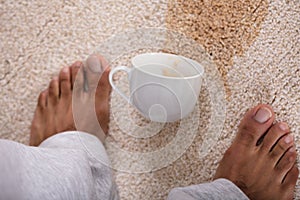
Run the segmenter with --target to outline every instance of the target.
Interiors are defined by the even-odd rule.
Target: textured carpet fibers
[[[174,123],[158,124],[146,120],[129,105],[117,94],[113,91],[111,101],[111,110],[110,135],[105,144],[112,159],[116,179],[122,199],[165,199],[170,189],[177,186],[185,186],[211,180],[221,156],[234,138],[239,121],[247,109],[259,103],[267,103],[273,106],[277,116],[277,121],[287,121],[291,127],[291,131],[295,136],[296,146],[300,146],[300,33],[300,0],[276,0],[272,1],[260,0],[247,0],[243,1],[227,0],[216,1],[208,0],[197,1],[187,0],[122,1],[118,0],[107,1],[101,0],[94,1],[90,0],[17,1],[0,0],[0,95],[0,138],[12,140],[28,144],[29,128],[39,92],[47,87],[49,80],[63,66],[71,64],[74,60],[82,60],[95,51],[108,53],[109,46],[119,42],[120,48],[116,47],[111,49],[117,54],[110,59],[112,66],[129,65],[128,59],[140,52],[161,51],[175,52],[185,55],[205,55],[193,47],[187,54],[179,45],[172,47],[178,37],[165,36],[164,44],[157,49],[139,48],[126,42],[132,40],[124,38],[124,31],[152,27],[172,30],[196,41],[195,45],[202,45],[213,63],[206,65],[206,73],[196,109],[188,118]],[[118,85],[125,91],[129,88],[124,74],[117,74],[115,78]],[[126,44],[127,51],[119,55],[116,51]],[[296,199],[300,199],[300,191],[298,185],[295,192]],[[149,35],[141,33],[144,38],[150,38],[158,32]],[[114,35],[122,34],[109,42],[105,42]],[[169,151],[161,152],[159,150],[171,147]],[[116,146],[121,151],[115,151]]]

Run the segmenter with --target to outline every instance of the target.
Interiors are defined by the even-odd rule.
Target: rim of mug
[[[133,56],[131,63],[132,61],[133,68],[138,70],[144,73],[149,75],[154,76],[161,78],[168,79],[181,79],[179,80],[186,79],[192,79],[197,78],[201,76],[203,76],[204,72],[204,68],[201,64],[196,61],[186,57],[179,55],[167,53],[163,53],[155,52],[157,53],[153,52],[155,53],[145,53],[137,55],[134,58]],[[168,56],[177,57],[181,57],[186,60],[189,61],[196,63],[194,64],[200,66],[200,70],[198,72],[198,70],[194,68],[195,71],[199,73],[198,74],[190,76],[174,77],[169,76],[165,76],[149,72],[140,68],[143,66],[137,66],[134,62],[137,57],[148,55],[156,55],[158,54]],[[190,64],[193,66],[193,63]]]

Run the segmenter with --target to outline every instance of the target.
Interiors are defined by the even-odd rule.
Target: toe
[[[110,68],[107,61],[100,55],[93,54],[87,59],[86,64],[87,68],[86,70],[87,74],[86,75],[88,82],[89,88],[89,92],[94,93],[95,91],[95,107],[97,118],[102,130],[98,132],[99,134],[97,135],[100,140],[103,141],[108,131],[109,117],[109,99],[111,88],[110,84],[109,83],[108,76],[110,72]]]
[[[97,92],[99,95],[99,90],[101,90],[100,93],[105,93],[109,94],[111,89],[111,85],[110,87],[108,76],[109,78],[110,69],[111,69],[108,63],[105,58],[100,55],[96,54],[90,55],[86,62],[87,66],[87,77],[89,86],[93,88],[97,88]]]
[[[75,81],[76,82],[79,83],[80,81],[82,85],[83,83],[83,77],[81,73],[81,69],[83,68],[83,63],[80,61],[76,61],[75,63],[71,65],[70,70],[71,70],[72,90],[74,86]],[[79,75],[80,73],[81,75],[81,76]]]
[[[60,88],[60,94],[62,98],[63,96],[63,98],[71,95],[71,80],[69,67],[64,67],[60,72],[59,76]]]
[[[87,60],[86,61],[87,68],[86,73],[87,78],[89,87],[93,89],[96,89],[99,83],[99,82],[103,81],[103,79],[102,77],[106,75],[102,74],[107,70],[109,70],[109,67],[108,62],[100,55],[94,54],[90,56],[89,56]],[[103,78],[106,79],[106,78],[107,77]]]
[[[296,155],[295,147],[291,147],[288,151],[286,151],[284,155],[282,157],[278,163],[275,168],[279,175],[277,176],[278,178],[279,183],[282,183],[287,174],[291,169],[294,165],[296,161],[297,153]]]
[[[96,73],[101,73],[107,69],[108,68],[110,68],[108,61],[102,56],[98,54],[91,54],[86,61],[88,68],[91,72]]]
[[[287,124],[283,122],[279,122],[281,123],[277,123],[270,128],[266,135],[265,135],[263,140],[261,144],[261,148],[266,152],[268,153],[272,150],[275,145],[279,140],[282,137],[288,133],[289,133],[289,128]],[[284,146],[286,146],[285,144]]]
[[[48,92],[48,88],[40,93],[38,100],[38,103],[35,112],[34,117],[31,124],[30,129],[30,136],[29,145],[32,146],[37,146],[41,142],[43,138],[44,125],[44,117],[47,105]]]
[[[271,159],[272,160],[273,160],[275,164],[278,162],[288,149],[290,149],[294,144],[293,136],[291,134],[287,134],[289,135],[286,135],[279,140],[273,148],[269,155]]]
[[[45,90],[41,92],[38,99],[38,107],[42,108],[43,109],[47,106],[47,102],[48,90]]]
[[[292,168],[286,175],[285,180],[284,178],[282,185],[283,183],[283,190],[290,190],[288,189],[292,190],[293,193],[294,189],[294,188],[298,179],[299,174],[299,170],[297,166],[297,165],[294,164]]]
[[[54,77],[51,81],[49,85],[48,94],[48,105],[53,105],[57,104],[59,97],[59,82],[58,77]]]
[[[244,145],[248,147],[257,145],[258,141],[271,126],[274,120],[274,113],[271,107],[270,106],[261,104],[255,107],[246,113],[243,119],[240,124],[239,129],[235,142]]]
[[[82,92],[84,85],[84,66],[82,62],[81,61],[77,61],[71,66],[71,70],[72,78],[71,76],[72,82],[72,90],[80,92]]]
[[[104,71],[103,69],[104,65],[103,65],[105,61],[103,57],[101,55],[93,54],[89,56],[86,61],[87,66],[90,71],[94,73],[100,73]]]

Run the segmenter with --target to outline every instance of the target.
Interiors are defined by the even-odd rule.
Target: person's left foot
[[[214,179],[224,178],[229,180],[237,186],[252,200],[289,200],[293,199],[294,191],[299,174],[299,170],[296,164],[297,154],[293,137],[286,122],[278,122],[274,124],[275,116],[273,109],[268,105],[258,105],[246,113],[240,124],[238,133],[232,144],[224,155],[216,172]]]
[[[31,125],[30,138],[29,144],[33,146],[38,146],[42,141],[55,134],[66,131],[78,130],[87,132],[96,135],[102,142],[108,132],[109,114],[109,99],[111,88],[108,81],[108,76],[110,69],[107,64],[101,56],[91,56],[87,62],[88,67],[84,68],[82,62],[76,62],[70,67],[64,67],[60,72],[59,76],[52,79],[47,90],[40,93],[34,117]],[[97,125],[93,125],[90,121],[92,116],[96,116]],[[102,128],[94,128],[98,126]]]

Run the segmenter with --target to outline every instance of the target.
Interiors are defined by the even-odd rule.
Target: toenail
[[[289,136],[286,136],[284,140],[286,144],[288,144],[292,142],[293,140],[293,136],[291,135],[287,135]]]
[[[69,67],[64,67],[62,71],[64,72],[62,73],[68,73],[69,71]]]
[[[296,151],[296,148],[294,146],[290,148],[289,151],[290,152],[292,153]]]
[[[54,81],[57,81],[58,79],[57,75],[56,77],[55,75],[53,78]]]
[[[96,55],[91,55],[87,60],[87,64],[90,70],[96,73],[102,72],[102,67],[101,63],[99,59]]]
[[[264,123],[268,121],[272,116],[272,114],[271,110],[265,107],[263,107],[259,109],[256,113],[254,117],[255,120],[260,123]]]
[[[281,123],[280,122],[279,127],[282,131],[287,131],[289,129],[287,124],[283,123]]]

